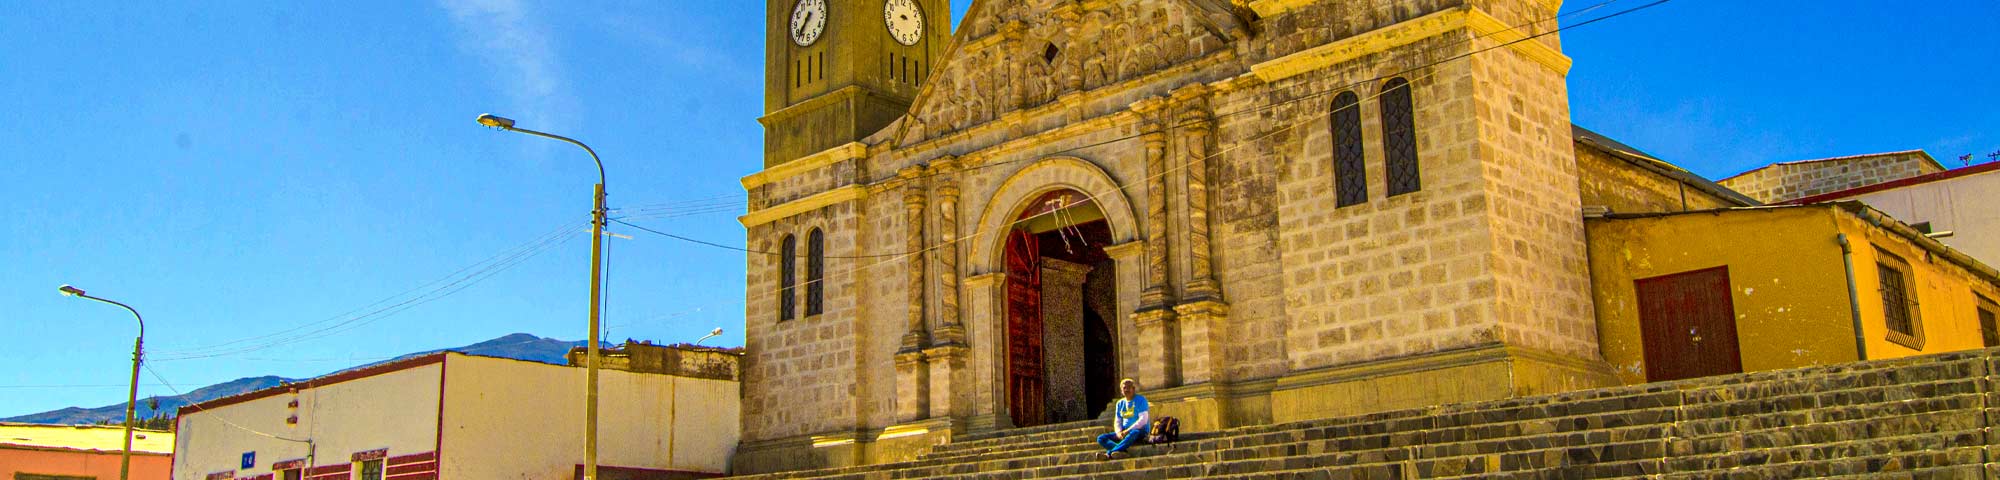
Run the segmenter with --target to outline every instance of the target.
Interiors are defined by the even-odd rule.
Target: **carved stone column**
[[[934,417],[960,417],[970,413],[970,394],[964,386],[970,383],[970,373],[967,368],[968,348],[966,330],[961,321],[957,226],[959,190],[956,185],[958,168],[955,159],[947,157],[932,161],[930,168],[940,174],[932,179],[942,184],[935,188],[936,234],[937,248],[938,318],[939,326],[934,333],[931,347],[925,349],[924,354],[929,363],[930,396],[929,413]]]
[[[1190,271],[1183,277],[1185,297],[1174,309],[1178,317],[1180,379],[1185,385],[1225,379],[1227,317],[1229,309],[1213,270],[1211,235],[1211,201],[1209,193],[1216,182],[1210,175],[1209,147],[1213,134],[1213,121],[1202,100],[1207,94],[1206,87],[1194,85],[1173,92],[1173,100],[1184,109],[1175,122],[1183,131],[1179,144],[1185,170],[1188,225],[1186,233]]]
[[[924,304],[925,243],[923,237],[925,198],[922,187],[915,181],[922,171],[922,167],[908,167],[898,174],[908,182],[904,195],[906,214],[905,237],[907,241],[906,248],[909,253],[906,258],[908,330],[902,339],[900,352],[915,352],[926,346],[928,342]]]
[[[907,323],[908,330],[901,339],[901,347],[895,355],[896,369],[896,386],[895,417],[898,422],[921,420],[930,417],[930,367],[922,350],[928,343],[924,303],[924,278],[925,262],[923,233],[925,198],[920,178],[923,172],[923,166],[911,166],[898,171],[898,177],[904,181],[905,229],[906,247],[910,254],[906,259]]]
[[[942,176],[936,177],[944,184],[936,187],[936,235],[939,246],[937,253],[939,296],[938,313],[939,327],[933,337],[934,345],[963,345],[967,334],[960,321],[960,299],[957,238],[957,225],[959,190],[956,184],[956,163],[954,159],[946,158],[932,162],[932,169],[940,172]]]
[[[1213,274],[1209,214],[1211,206],[1208,193],[1211,181],[1208,172],[1208,145],[1213,129],[1209,114],[1201,108],[1190,108],[1182,115],[1177,123],[1184,131],[1181,144],[1186,168],[1189,227],[1187,236],[1191,267],[1186,279],[1185,291],[1189,301],[1221,299],[1221,292]]]
[[[1141,309],[1153,309],[1164,308],[1168,303],[1167,282],[1168,278],[1167,221],[1167,206],[1165,176],[1161,174],[1165,168],[1166,133],[1152,132],[1143,136],[1146,159],[1147,190],[1146,261],[1145,266],[1146,286],[1141,298]]]

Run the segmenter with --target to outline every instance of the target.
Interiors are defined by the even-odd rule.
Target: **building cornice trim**
[[[742,178],[741,183],[745,191],[844,161],[866,156],[868,148],[866,144],[859,142],[851,142],[779,164]]]
[[[830,205],[855,200],[866,196],[867,186],[852,184],[778,205],[754,211],[740,217],[739,220],[746,229]]]

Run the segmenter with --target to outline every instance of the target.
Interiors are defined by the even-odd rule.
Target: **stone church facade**
[[[752,204],[746,216],[748,258],[742,444],[735,458],[737,473],[893,461],[962,433],[1094,418],[1115,378],[1135,377],[1162,412],[1201,430],[1570,390],[1618,383],[1598,351],[1581,210],[1583,202],[1564,77],[1569,65],[1554,30],[1558,0],[976,0],[957,32],[949,32],[947,0],[768,0],[765,169],[742,179]],[[921,34],[907,35],[909,4],[921,13]]]

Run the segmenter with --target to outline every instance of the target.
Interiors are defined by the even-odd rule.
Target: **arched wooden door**
[[[1016,426],[1031,426],[1046,423],[1045,397],[1046,385],[1043,361],[1040,270],[1040,250],[1037,237],[1022,229],[1015,229],[1009,236],[1005,249],[1008,345],[1008,397],[1010,416]]]

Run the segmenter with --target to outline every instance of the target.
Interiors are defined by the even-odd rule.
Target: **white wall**
[[[453,355],[447,358],[444,446],[441,479],[538,479],[568,478],[582,459],[584,369],[494,358]],[[740,435],[738,383],[604,370],[600,372],[599,465],[719,473],[725,471]],[[670,431],[673,435],[672,460],[669,464]],[[669,393],[679,397],[677,406],[669,402]]]
[[[1933,232],[1949,230],[1956,234],[1938,240],[1977,259],[1990,266],[2000,265],[2000,171],[1992,171],[1899,188],[1869,193],[1853,197],[1908,224],[1931,222]]]
[[[271,438],[310,439],[316,453],[307,465],[347,464],[352,453],[387,447],[390,456],[435,451],[441,364],[430,364],[268,397],[202,411],[190,411],[180,417],[173,471],[175,480],[204,479],[208,473],[234,470],[238,479],[270,472],[271,463],[307,457],[308,444]],[[252,469],[239,469],[242,453],[254,451],[256,464]],[[296,425],[288,425],[285,420],[295,414],[300,419]],[[296,410],[287,406],[295,399],[300,403]]]

